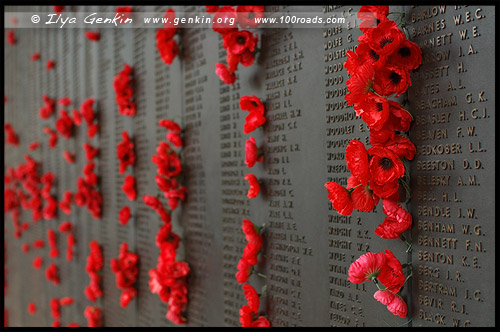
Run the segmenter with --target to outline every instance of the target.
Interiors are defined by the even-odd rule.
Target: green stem
[[[257,276],[261,277],[262,278],[267,279],[267,276],[259,272],[256,272]]]

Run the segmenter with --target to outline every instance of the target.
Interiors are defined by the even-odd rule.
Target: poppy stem
[[[405,180],[401,179],[400,178],[401,182],[405,188],[407,193],[408,197],[410,197],[410,190],[409,186],[406,182]]]
[[[361,183],[352,188],[348,189],[350,192],[354,190],[356,188],[362,185]]]
[[[257,276],[261,277],[262,278],[267,279],[267,276],[259,272],[256,272]]]

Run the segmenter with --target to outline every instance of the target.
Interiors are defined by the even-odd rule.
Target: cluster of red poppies
[[[207,13],[214,13],[212,29],[222,35],[223,41],[223,46],[226,51],[226,59],[227,65],[221,63],[217,63],[215,72],[224,83],[229,84],[233,84],[237,78],[235,73],[239,63],[245,67],[253,64],[257,50],[258,35],[246,30],[238,30],[238,25],[242,28],[257,28],[261,23],[254,18],[263,18],[264,6],[237,6],[237,8],[230,6],[218,7],[220,6],[206,6]]]
[[[421,50],[416,44],[406,39],[405,34],[399,29],[394,21],[388,19],[389,10],[388,6],[362,6],[357,16],[363,21],[359,27],[363,33],[358,39],[359,44],[355,51],[347,51],[348,59],[344,65],[351,77],[347,82],[348,94],[344,97],[370,129],[370,143],[372,147],[368,150],[360,140],[351,140],[346,149],[346,159],[347,167],[351,172],[346,188],[335,182],[325,183],[333,208],[342,215],[350,215],[354,209],[367,212],[371,212],[382,198],[383,211],[387,216],[384,221],[375,231],[378,236],[388,239],[397,238],[412,225],[412,218],[410,213],[398,203],[400,183],[409,187],[404,178],[407,174],[404,160],[413,160],[417,150],[407,135],[412,119],[411,115],[400,103],[387,99],[394,95],[397,97],[406,91],[411,84],[410,73],[421,65]],[[375,293],[375,298],[387,306],[388,311],[405,318],[407,311],[406,302],[397,294],[406,281],[400,263],[389,250],[385,253],[375,254],[371,253],[365,254],[352,264],[349,270],[349,280],[355,284],[368,280],[379,280],[387,287]]]
[[[55,263],[51,263],[47,268],[45,271],[45,276],[47,280],[52,282],[55,285],[59,285],[60,283],[58,268],[56,264]]]
[[[395,315],[399,315],[403,319],[407,314],[407,305],[400,295],[398,294],[405,283],[405,277],[401,263],[399,261],[390,250],[385,250],[385,252],[375,253],[370,252],[363,255],[352,263],[348,271],[348,280],[356,285],[368,281],[374,281],[379,289],[373,296],[383,304],[387,305],[387,309]],[[385,288],[380,288],[379,281]]]
[[[56,129],[64,138],[68,139],[72,136],[73,132],[73,127],[74,127],[72,118],[69,116],[67,111],[63,109],[64,110],[60,110],[59,117],[56,121],[55,125]]]
[[[352,176],[347,180],[347,189],[334,182],[325,183],[332,205],[340,214],[350,215],[353,209],[370,212],[378,203],[380,197],[383,201],[387,217],[382,225],[377,228],[376,234],[384,238],[397,238],[402,232],[411,227],[411,216],[397,202],[399,198],[398,190],[400,182],[404,184],[406,172],[404,160],[412,160],[416,152],[415,146],[408,138],[406,133],[409,129],[412,118],[411,114],[398,103],[387,98],[393,95],[398,96],[406,91],[411,82],[409,73],[421,64],[421,50],[415,43],[407,40],[403,32],[399,30],[395,22],[386,18],[389,12],[388,6],[362,6],[358,16],[364,22],[359,26],[363,33],[358,39],[360,43],[355,52],[349,51],[345,66],[351,76],[347,84],[349,92],[345,98],[370,129],[370,142],[372,147],[367,151],[363,143],[357,140],[351,141],[346,149],[346,160]]]
[[[136,113],[136,106],[133,101],[133,90],[131,86],[132,81],[131,76],[132,72],[132,68],[127,64],[125,64],[122,71],[117,74],[114,79],[113,86],[116,96],[115,100],[118,106],[118,110],[121,115],[128,116],[134,116]]]
[[[86,265],[85,270],[89,276],[90,280],[90,284],[85,288],[84,293],[88,300],[95,302],[99,298],[103,296],[103,292],[100,284],[102,279],[100,275],[103,265],[103,258],[101,249],[99,243],[96,241],[92,241],[89,243],[90,251],[89,256],[87,256],[87,261]]]
[[[82,122],[82,118],[84,119],[88,127],[87,132],[88,138],[92,139],[98,131],[99,128],[93,107],[95,100],[91,98],[88,98],[81,104],[79,113],[77,109],[73,109],[72,114],[75,125],[80,126]]]
[[[120,246],[118,259],[114,258],[111,259],[111,269],[115,274],[117,287],[123,291],[120,297],[120,305],[125,308],[129,303],[137,294],[137,290],[135,286],[139,272],[137,264],[138,264],[138,255],[128,250],[128,244],[125,242]]]
[[[49,257],[52,258],[57,258],[59,255],[59,251],[57,247],[57,236],[53,229],[49,228],[47,231],[47,235],[49,247],[50,248]]]
[[[254,95],[250,96],[242,96],[240,99],[240,108],[245,111],[249,112],[245,119],[244,130],[242,131],[246,134],[249,134],[261,126],[266,123],[264,104]],[[256,162],[261,162],[263,159],[263,154],[262,149],[257,148],[255,139],[252,137],[246,141],[245,150],[246,154],[245,158],[245,162],[249,168],[253,167]],[[260,190],[260,186],[258,180],[254,174],[247,174],[245,178],[249,183],[250,188],[246,196],[251,199],[257,196]]]
[[[168,303],[168,311],[165,317],[176,324],[185,324],[186,320],[182,314],[187,308],[188,298],[187,277],[190,270],[186,262],[176,260],[178,247],[181,240],[179,236],[172,231],[171,214],[178,206],[180,201],[186,200],[187,188],[182,185],[180,179],[182,175],[182,166],[177,152],[173,150],[169,143],[161,141],[156,149],[157,154],[152,157],[152,162],[157,165],[157,174],[155,178],[158,187],[167,199],[170,210],[166,209],[159,198],[147,195],[143,196],[144,203],[156,211],[164,223],[157,234],[155,243],[160,250],[157,266],[149,271],[150,278],[149,283],[150,291],[160,297],[161,301]],[[182,147],[181,127],[176,122],[169,120],[160,120],[158,124],[168,130],[166,139],[176,147]]]
[[[16,168],[9,167],[4,177],[4,211],[11,214],[14,227],[14,236],[19,239],[23,232],[28,229],[29,224],[25,223],[22,224],[18,221],[21,214],[21,207],[25,210],[32,210],[32,218],[34,222],[38,222],[44,215],[43,199],[50,196],[50,190],[42,190],[42,178],[45,182],[49,178],[48,173],[42,177],[39,176],[40,164],[28,155],[24,155],[26,163],[22,163]],[[53,210],[53,205],[47,203],[47,210]]]
[[[118,143],[117,148],[117,157],[119,161],[119,174],[123,174],[126,170],[128,166],[133,166],[135,162],[136,157],[134,151],[134,144],[131,140],[128,132],[124,130],[122,133],[122,141]]]
[[[174,9],[168,9],[164,16],[168,21],[164,24],[164,28],[158,29],[156,32],[156,46],[164,63],[170,65],[178,54],[179,54],[179,50],[177,41],[173,39],[178,31],[178,27],[174,25],[175,13]]]
[[[261,250],[263,244],[263,240],[260,234],[260,229],[247,219],[243,219],[242,224],[242,228],[247,244],[244,249],[242,257],[237,266],[238,271],[235,276],[238,283],[245,283],[243,286],[244,294],[247,300],[248,305],[243,305],[240,309],[240,321],[243,327],[269,327],[270,323],[265,317],[261,316],[257,318],[260,302],[259,297],[254,287],[247,283],[246,283],[254,270],[254,266],[258,263],[258,255]]]
[[[75,300],[71,297],[64,297],[62,298],[52,298],[50,301],[49,305],[51,309],[51,316],[52,316],[54,320],[52,326],[53,327],[60,327],[61,325],[60,318],[61,320],[61,306],[68,306],[73,304]],[[71,323],[67,326],[69,327],[69,326],[73,327],[78,326],[76,323]]]
[[[261,236],[259,233],[259,228],[253,224],[249,219],[243,219],[242,224],[242,229],[245,236],[246,241],[247,239],[247,244],[244,249],[242,258],[240,260],[237,266],[238,271],[236,274],[236,279],[238,283],[242,283],[247,282],[253,270],[253,266],[257,264],[258,260],[257,256],[260,251],[262,247],[263,241]]]
[[[88,322],[88,327],[98,327],[102,326],[102,312],[101,308],[97,306],[92,306],[90,305],[86,307],[84,311],[84,315]]]
[[[74,195],[75,204],[80,207],[86,206],[93,218],[98,219],[101,217],[102,209],[102,195],[98,188],[98,177],[95,171],[95,163],[92,159],[95,158],[96,154],[90,153],[87,150],[87,157],[92,157],[92,158],[84,167],[82,171],[84,176],[79,176],[77,180],[77,191]]]
[[[258,314],[258,310],[260,306],[260,301],[259,296],[254,287],[248,284],[244,284],[243,287],[245,297],[247,301],[247,305],[243,305],[240,311],[240,321],[243,327],[270,327],[270,323],[264,316],[260,316],[256,318]]]
[[[10,144],[14,146],[18,146],[19,144],[19,138],[17,134],[15,132],[12,125],[10,123],[6,123],[4,126],[6,134],[6,143]]]
[[[44,104],[39,110],[39,117],[42,119],[48,119],[52,116],[55,111],[56,100],[51,98],[44,94],[43,93],[42,97]]]
[[[74,254],[75,238],[73,232],[73,227],[72,223],[68,221],[65,221],[59,225],[59,232],[66,234],[67,245],[66,252],[66,260],[68,261],[72,261]]]

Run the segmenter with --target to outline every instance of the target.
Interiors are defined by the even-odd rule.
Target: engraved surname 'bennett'
[[[432,237],[424,235],[419,235],[418,238],[418,244],[422,246],[433,247],[437,247],[447,249],[456,249],[456,244],[457,240],[456,238],[442,237]]]

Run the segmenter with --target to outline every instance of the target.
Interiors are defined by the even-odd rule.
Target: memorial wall
[[[52,6],[4,6],[6,29],[15,31],[16,43],[4,42],[4,124],[10,123],[19,138],[19,145],[4,144],[4,174],[26,162],[26,153],[40,164],[40,174],[53,172],[52,194],[57,202],[65,201],[65,191],[78,192],[78,179],[87,171],[88,157],[84,142],[99,149],[94,170],[98,178],[96,189],[102,196],[101,218],[95,218],[85,206],[72,205],[70,215],[60,210],[52,217],[34,221],[32,211],[22,207],[17,218],[4,211],[5,272],[4,305],[8,326],[51,326],[57,319],[63,327],[73,323],[86,327],[85,307],[97,304],[102,310],[102,326],[177,326],[165,316],[170,307],[151,291],[149,271],[158,264],[157,234],[163,223],[156,212],[143,202],[143,195],[158,196],[168,206],[157,187],[156,166],[151,160],[167,131],[157,123],[166,118],[180,124],[184,141],[181,154],[187,197],[172,214],[172,229],[181,239],[176,259],[188,263],[186,326],[240,326],[240,308],[248,303],[235,274],[247,242],[241,223],[246,218],[262,229],[263,244],[255,270],[248,281],[260,295],[259,315],[267,318],[272,326],[372,327],[376,326],[427,327],[495,326],[495,152],[495,6],[390,6],[390,13],[403,13],[408,38],[422,50],[422,65],[411,73],[411,87],[397,99],[413,116],[409,137],[416,147],[415,158],[408,163],[410,181],[405,203],[414,221],[404,240],[382,238],[373,233],[385,216],[380,202],[371,213],[355,211],[349,216],[341,215],[332,206],[324,183],[334,181],[345,187],[351,174],[346,165],[346,148],[353,138],[370,145],[370,130],[345,99],[349,75],[344,67],[348,50],[355,51],[361,31],[356,16],[361,6],[265,6],[265,13],[288,14],[310,12],[326,20],[333,15],[347,18],[347,23],[301,27],[257,28],[259,51],[252,66],[238,66],[236,83],[227,85],[215,73],[215,64],[227,60],[223,37],[209,27],[180,28],[178,32],[179,55],[167,66],[157,50],[156,28],[15,28],[7,13],[53,13]],[[378,287],[371,282],[355,284],[348,280],[349,268],[362,254],[392,251],[410,277],[400,293],[409,308],[405,319],[393,314],[373,297]],[[72,99],[68,107],[56,106],[56,116],[63,107],[69,111],[92,97],[98,131],[91,138],[84,124],[75,128],[71,139],[60,138],[52,149],[45,128],[56,122],[39,118],[39,109],[45,104],[42,95],[58,100],[65,97]],[[121,293],[109,261],[118,256],[123,242],[138,256],[137,294],[124,309],[120,304]],[[90,281],[86,268],[90,241],[98,241],[103,252],[102,297],[94,304],[83,293]],[[122,116],[118,111],[113,82],[127,63],[132,69],[135,117]],[[240,109],[240,98],[255,95],[264,103],[266,123],[249,135],[243,132],[247,112]],[[122,174],[116,150],[125,130],[134,144],[135,163]],[[133,14],[172,10],[186,15],[207,14],[204,6],[133,6]],[[245,145],[252,135],[265,158],[250,169],[245,163]],[[64,221],[70,221],[75,242],[72,261],[66,260],[67,235],[57,230]],[[115,13],[114,6],[66,6],[64,12]],[[247,196],[249,186],[244,177],[251,172],[260,180],[260,194],[251,200]],[[126,175],[135,176],[137,199],[130,201],[122,189]],[[75,303],[60,306],[60,318],[55,319],[50,300],[71,297]],[[44,271],[52,262],[58,266],[59,285],[48,281]],[[51,257],[48,232],[52,229],[57,233],[55,244],[61,255]],[[131,218],[124,226],[118,221],[122,206],[130,207]],[[99,30],[100,40],[94,43],[84,36],[87,30]],[[64,151],[74,152],[74,164],[64,159]],[[42,260],[42,269],[33,268],[37,256]],[[53,58],[55,67],[46,71],[46,62]],[[42,249],[32,245],[39,239],[46,241]],[[34,314],[27,310],[31,301],[38,307]],[[36,51],[42,56],[36,62],[29,59]],[[29,150],[31,142],[40,142],[40,148]],[[11,201],[4,198],[5,211]]]

